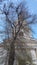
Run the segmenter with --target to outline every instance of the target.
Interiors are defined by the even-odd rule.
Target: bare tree
[[[34,16],[30,15],[29,14],[24,4],[24,3],[21,2],[16,8],[13,4],[14,3],[10,3],[8,7],[8,9],[7,9],[5,4],[4,3],[3,13],[5,14],[7,23],[8,23],[9,27],[7,29],[7,33],[9,33],[11,29],[12,35],[12,41],[11,42],[9,52],[10,50],[9,54],[8,65],[13,65],[15,53],[15,48],[14,44],[20,31],[20,30],[22,26],[25,30],[25,26],[26,26],[33,23],[34,21],[35,23],[35,18],[36,18],[34,14]],[[24,20],[25,20],[27,21],[26,24],[23,25]],[[15,19],[16,17],[15,16],[17,13],[17,20],[15,22]],[[28,20],[26,19],[30,19],[28,18],[33,18],[29,20],[32,20],[28,22]],[[17,24],[16,22],[17,21]],[[16,24],[15,25],[15,23],[16,23]],[[9,28],[10,28],[10,29],[9,30]],[[26,32],[27,32],[27,31],[26,30]]]

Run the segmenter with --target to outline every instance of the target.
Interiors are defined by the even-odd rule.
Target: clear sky
[[[37,0],[26,0],[27,2],[28,8],[31,14],[36,14],[37,16]],[[32,28],[35,33],[34,32],[33,37],[37,39],[37,24],[36,24],[32,26]]]

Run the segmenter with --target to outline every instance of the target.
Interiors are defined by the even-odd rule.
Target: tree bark
[[[15,54],[15,50],[14,41],[11,43],[9,55],[8,65],[13,65],[14,61]]]

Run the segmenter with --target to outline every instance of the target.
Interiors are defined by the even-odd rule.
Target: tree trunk
[[[15,53],[15,49],[14,42],[12,42],[10,47],[10,51],[9,56],[8,65],[13,65],[14,61]]]

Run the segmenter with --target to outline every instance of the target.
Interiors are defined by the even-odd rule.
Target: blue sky
[[[28,8],[30,13],[32,14],[36,14],[37,16],[37,0],[26,0],[27,2]],[[35,33],[33,34],[32,34],[34,38],[36,38],[37,40],[37,24],[36,24],[32,26],[32,28]]]
[[[26,0],[27,2],[27,4],[31,13],[33,13],[37,14],[37,0]]]

